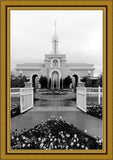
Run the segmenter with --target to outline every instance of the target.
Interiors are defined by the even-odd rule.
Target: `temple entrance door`
[[[56,71],[55,70],[52,74],[52,89],[59,89],[59,73]]]

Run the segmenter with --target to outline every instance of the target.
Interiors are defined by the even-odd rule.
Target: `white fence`
[[[30,88],[11,88],[11,97],[19,97],[20,99],[20,103],[19,101],[20,105],[20,113],[22,113],[32,108],[33,108],[34,104],[33,103],[33,88],[32,87]]]
[[[97,98],[96,103],[100,105],[101,104],[102,94],[102,88],[99,86],[98,88],[94,87],[96,88],[88,87],[86,88],[85,86],[80,84],[80,87],[78,84],[77,91],[77,107],[84,111],[85,112],[87,112],[87,104],[88,98],[91,99],[92,97],[92,100],[96,98],[95,97]],[[91,103],[93,103],[92,101]]]
[[[101,104],[101,100],[103,89],[99,86],[100,87],[90,88],[92,87],[87,87],[86,90],[87,98],[88,96],[90,97],[94,96],[92,97],[97,97],[98,101],[97,104],[101,105],[99,104]]]
[[[85,113],[86,111],[87,108],[86,107],[86,88],[84,87],[77,87],[77,107],[84,111]]]

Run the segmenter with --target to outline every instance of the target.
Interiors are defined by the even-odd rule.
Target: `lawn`
[[[11,105],[15,104],[19,105],[20,103],[20,97],[19,96],[17,97],[11,97]]]
[[[98,98],[99,97],[95,96],[90,97],[92,96],[87,96],[86,102],[87,100],[87,105],[94,104],[98,104]],[[100,103],[102,104],[102,96],[100,99]]]

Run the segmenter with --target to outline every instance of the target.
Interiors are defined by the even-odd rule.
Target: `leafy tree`
[[[49,90],[51,87],[51,77],[49,80]]]
[[[102,74],[98,76],[97,82],[97,86],[103,87],[102,86]]]
[[[83,77],[81,81],[84,82],[85,82],[85,87],[92,87],[92,82],[90,78],[91,77],[86,76],[84,77]]]
[[[47,77],[43,76],[41,76],[39,80],[40,85],[41,83],[41,88],[47,88],[47,84],[48,82]]]
[[[62,89],[63,88],[62,83],[63,82],[61,77],[60,82],[60,89]]]
[[[24,87],[25,87],[25,82],[28,82],[29,81],[26,76],[21,76],[19,75],[18,77],[11,75],[11,88]]]
[[[63,88],[69,88],[69,86],[72,82],[72,80],[70,76],[68,76],[64,79],[63,80]]]

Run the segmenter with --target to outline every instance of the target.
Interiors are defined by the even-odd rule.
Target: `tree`
[[[39,80],[40,85],[41,83],[41,88],[47,88],[47,84],[48,82],[47,77],[43,76],[41,76]]]
[[[64,79],[63,80],[63,88],[69,88],[69,87],[72,82],[72,80],[70,76],[68,76]]]
[[[61,77],[60,82],[60,89],[62,89],[63,88],[62,83],[63,82]]]
[[[51,87],[51,77],[49,80],[49,90]]]
[[[11,88],[24,87],[25,87],[25,82],[28,82],[29,81],[26,76],[23,76],[19,75],[18,77],[11,75]]]
[[[89,76],[84,76],[86,77],[83,77],[81,81],[84,82],[85,82],[85,87],[92,87],[92,82]]]
[[[102,74],[98,76],[97,82],[97,86],[103,87],[102,86]]]

